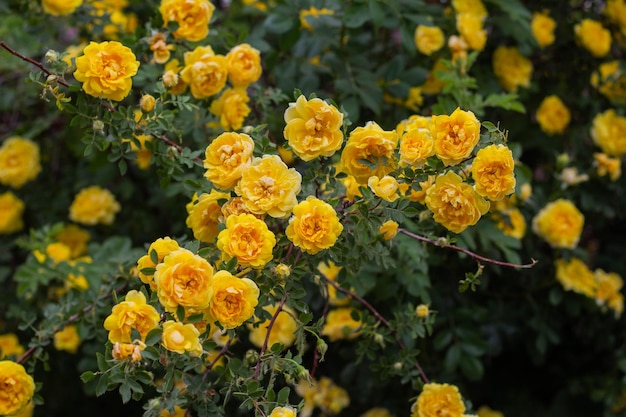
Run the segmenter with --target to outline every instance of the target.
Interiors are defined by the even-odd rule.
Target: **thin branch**
[[[209,373],[215,365],[225,354],[229,349],[232,339],[229,339],[224,345],[218,354],[206,367],[205,373],[203,374],[202,381],[206,381]]]
[[[329,279],[322,275],[322,278],[329,284],[333,286],[336,290],[354,298],[360,302],[382,323],[388,328],[389,328],[394,336],[397,345],[403,350],[407,349],[405,345],[397,336],[397,332],[385,318],[368,302],[365,299],[354,292],[343,288],[337,283]],[[429,381],[423,370],[416,360],[415,366],[419,373],[424,383],[428,383]]]
[[[272,328],[286,301],[288,293],[285,292],[278,306],[267,327],[267,332],[256,364],[253,379],[258,379],[259,374],[260,370],[261,358],[265,353],[268,347],[269,340]]]
[[[533,267],[539,262],[536,260],[531,258],[532,262],[528,264],[515,264],[496,260],[482,256],[464,248],[449,244],[440,242],[420,235],[415,234],[399,227],[398,232],[410,237],[416,240],[428,243],[436,246],[461,252],[475,259],[488,263],[507,267],[528,269]]]
[[[71,85],[57,75],[53,73],[49,70],[40,62],[26,56],[25,56],[12,48],[4,42],[5,41],[0,40],[0,46],[6,50],[10,53],[27,62],[37,67],[48,76],[53,75],[57,77],[56,80],[58,83],[66,87],[70,87]]]

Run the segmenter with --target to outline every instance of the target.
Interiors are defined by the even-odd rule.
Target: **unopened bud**
[[[51,64],[57,61],[59,56],[58,52],[57,52],[53,50],[48,50],[45,55],[44,58],[46,62]]]
[[[250,364],[255,364],[258,360],[259,356],[257,351],[251,349],[247,351],[245,355],[245,360]]]
[[[416,313],[419,318],[423,318],[429,315],[429,308],[428,306],[424,304],[421,304],[416,307]]]
[[[291,270],[289,266],[285,264],[281,263],[274,268],[274,272],[279,280],[283,281],[290,276]]]
[[[149,113],[150,112],[154,109],[156,100],[155,99],[152,95],[147,94],[142,96],[139,103],[142,111],[145,113]]]
[[[431,212],[428,210],[424,210],[419,213],[419,222],[422,222],[427,220],[431,218]]]
[[[393,368],[398,371],[400,371],[401,370],[403,366],[402,362],[396,362],[393,364]]]
[[[383,335],[382,335],[378,333],[374,333],[374,335],[373,337],[375,342],[380,345],[384,347],[384,339]]]
[[[169,89],[174,87],[178,84],[179,80],[179,75],[173,71],[169,70],[163,74],[162,81],[164,86]]]
[[[48,84],[53,83],[58,79],[57,75],[53,74],[51,74],[47,76],[46,81]]]
[[[316,348],[318,352],[319,352],[321,356],[321,360],[323,360],[326,353],[328,349],[328,346],[326,342],[321,338],[319,338],[318,340],[317,338]]]
[[[104,129],[105,125],[103,121],[98,119],[97,119],[93,121],[92,126],[93,130],[97,132],[102,132]]]
[[[297,364],[296,373],[298,377],[298,378],[303,379],[309,380],[310,378],[310,374],[308,370],[302,366]]]

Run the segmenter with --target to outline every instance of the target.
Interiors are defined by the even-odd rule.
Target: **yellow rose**
[[[153,53],[153,57],[151,62],[158,64],[164,64],[169,60],[171,55],[171,51],[175,49],[175,45],[168,45],[166,41],[166,35],[160,32],[156,32],[148,41],[150,49]]]
[[[296,339],[295,335],[298,325],[297,321],[294,319],[295,315],[294,311],[284,305],[281,311],[276,317],[273,323],[271,331],[268,340],[267,347],[270,348],[276,343],[280,343],[286,348],[290,347]],[[267,331],[270,321],[268,319],[256,326],[249,324],[247,326],[250,332],[249,337],[250,342],[261,349],[267,336]],[[263,307],[273,318],[277,309],[277,305]]]
[[[175,314],[179,306],[185,307],[187,313],[194,313],[206,309],[209,303],[211,282],[213,275],[213,268],[208,261],[186,249],[182,248],[169,253],[156,267],[154,278],[157,288],[158,299],[167,311]]]
[[[113,195],[109,191],[98,186],[91,186],[81,190],[75,197],[69,209],[69,216],[70,220],[87,225],[103,224],[108,225],[112,224],[116,213],[120,211],[120,206]]]
[[[81,56],[76,59],[76,69],[74,76],[82,85],[83,90],[88,94],[95,97],[119,101],[123,100],[130,92],[132,87],[132,78],[137,72],[140,64],[131,49],[116,41],[106,41],[99,43],[91,42],[85,47]]]
[[[251,166],[247,167],[243,170],[241,179],[235,187],[236,194],[241,196],[246,207],[254,214],[267,214],[275,218],[285,218],[289,216],[293,208],[297,203],[297,195],[301,189],[301,174],[293,168],[288,168],[278,155],[265,155],[261,158],[255,158]]]
[[[15,358],[19,358],[25,351],[24,346],[20,344],[18,337],[14,333],[9,333],[0,335],[0,359],[6,358],[10,356],[14,356]]]
[[[397,235],[398,229],[398,223],[392,220],[386,220],[380,227],[378,231],[379,234],[382,235],[384,240],[391,240]]]
[[[525,87],[529,87],[533,70],[533,66],[532,62],[522,55],[516,47],[498,46],[493,54],[492,61],[494,73],[502,87],[509,92],[516,92],[520,86]]]
[[[230,194],[216,191],[214,188],[209,194],[203,193],[198,198],[195,193],[191,202],[186,205],[187,214],[186,223],[187,227],[191,228],[195,239],[208,243],[213,243],[219,232],[218,228],[220,222],[223,218],[220,201],[225,201],[230,199]]]
[[[66,245],[60,242],[53,242],[55,243],[48,244],[45,249],[45,254],[40,252],[39,250],[35,250],[33,254],[39,263],[44,263],[47,258],[51,258],[55,266],[60,262],[68,261],[71,257],[71,249]]]
[[[214,186],[224,190],[229,190],[233,188],[240,179],[244,170],[252,164],[254,146],[254,142],[249,135],[241,133],[229,132],[225,132],[220,135],[211,142],[207,147],[205,152],[204,167],[206,171],[204,175]]]
[[[13,188],[17,189],[21,188],[24,184],[34,179],[41,171],[39,146],[35,142],[19,137],[11,137],[6,139],[0,148],[0,184],[7,185]]]
[[[623,104],[626,100],[626,75],[620,69],[620,62],[616,60],[601,63],[596,71],[594,71],[591,76],[590,82],[599,92],[610,100],[617,103]]]
[[[319,381],[312,379],[302,379],[295,388],[296,392],[304,399],[304,406],[301,411],[301,415],[306,416],[310,416],[315,407],[320,407],[322,415],[337,415],[345,408],[349,406],[350,402],[349,396],[346,390],[338,386],[329,377],[321,377]]]
[[[416,314],[419,318],[423,318],[428,316],[430,313],[429,307],[428,306],[424,304],[421,304],[417,306],[415,310]]]
[[[251,214],[244,213],[244,214],[229,216],[226,221],[226,228],[219,233],[217,243],[217,248],[221,251],[224,258],[229,259],[236,256],[238,264],[245,267],[262,268],[273,258],[273,249],[276,243],[276,239],[274,233],[268,229],[267,224],[263,221]]]
[[[201,355],[203,350],[199,338],[200,333],[196,327],[192,324],[185,324],[170,320],[163,323],[162,344],[167,350],[182,354],[189,352],[191,356],[197,357]]]
[[[296,410],[291,407],[287,406],[285,407],[275,407],[271,412],[269,416],[270,417],[296,417],[297,415]]]
[[[421,87],[423,93],[429,95],[433,94],[437,94],[442,91],[444,84],[438,77],[437,73],[441,72],[445,73],[451,71],[444,64],[442,60],[440,59],[435,62],[428,75],[424,83]]]
[[[483,50],[487,40],[487,32],[483,27],[483,18],[473,13],[462,13],[456,15],[456,26],[457,30],[470,49],[478,51],[482,51]]]
[[[621,174],[621,159],[617,158],[612,158],[607,155],[603,153],[594,153],[594,164],[596,167],[598,176],[602,176],[609,175],[611,181],[615,181],[620,178]]]
[[[33,379],[26,371],[22,365],[12,361],[2,360],[0,364],[0,415],[5,416],[14,415],[22,411],[31,402],[35,389],[35,385]]]
[[[352,317],[352,313],[353,309],[350,307],[339,307],[328,312],[321,334],[323,336],[327,336],[331,342],[346,339],[353,339],[360,335],[359,329],[362,324],[361,320],[354,320]]]
[[[236,46],[231,49],[226,56],[229,79],[234,87],[245,87],[250,84],[255,82],[260,78],[262,71],[260,51],[245,43]]]
[[[70,258],[75,259],[87,253],[87,244],[91,237],[89,232],[73,224],[68,224],[59,232],[55,235],[55,239],[64,244],[70,248]]]
[[[243,125],[244,120],[249,114],[251,110],[248,104],[250,100],[245,88],[241,87],[237,88],[230,88],[223,91],[219,98],[213,101],[210,106],[210,112],[220,117],[220,125],[225,130],[239,130]]]
[[[133,343],[126,343],[114,342],[112,350],[112,357],[117,360],[122,360],[126,359],[130,357],[132,362],[139,362],[142,358],[142,351],[146,348],[146,344],[136,339]]]
[[[136,329],[144,340],[148,332],[158,327],[160,319],[160,315],[155,308],[147,303],[145,295],[139,291],[131,290],[126,295],[125,300],[113,306],[111,314],[104,320],[104,328],[109,331],[108,338],[111,342],[127,343],[131,343],[131,329]]]
[[[381,177],[395,169],[394,152],[398,144],[399,137],[395,131],[385,131],[375,122],[369,122],[363,127],[357,127],[351,132],[341,155],[341,161],[344,171],[350,175],[354,176],[359,184],[366,184],[369,177],[375,175]]]
[[[570,111],[557,95],[551,95],[544,98],[537,110],[536,117],[541,129],[546,133],[550,135],[563,133],[570,121]]]
[[[284,114],[285,126],[283,133],[294,153],[305,161],[309,161],[320,156],[329,157],[342,147],[343,141],[343,134],[341,130],[343,123],[343,114],[333,106],[316,97],[308,101],[302,94],[294,103],[290,103]]]
[[[434,140],[429,128],[431,119],[425,118],[429,122],[425,127],[408,129],[401,134],[399,151],[400,155],[399,165],[402,167],[410,166],[416,168],[421,168],[429,157],[435,155],[434,144]]]
[[[248,278],[237,278],[227,271],[223,270],[215,274],[211,283],[210,292],[210,301],[208,312],[211,318],[219,322],[225,329],[231,329],[239,326],[253,316],[260,292],[256,284]]]
[[[609,20],[615,24],[620,28],[622,35],[626,35],[626,3],[622,0],[607,0],[605,4],[604,13],[609,19]]]
[[[610,109],[595,116],[592,122],[591,135],[593,140],[602,150],[606,154],[613,157],[620,157],[626,154],[626,117],[617,115],[614,109]]]
[[[210,46],[199,46],[190,52],[186,52],[184,56],[184,61],[185,65],[180,74],[181,79],[190,86],[192,95],[197,99],[202,99],[210,97],[219,93],[226,84],[228,77],[227,62],[224,56],[215,54]]]
[[[490,145],[478,151],[472,163],[471,172],[473,178],[475,182],[475,188],[478,194],[493,201],[497,201],[501,200],[507,195],[512,194],[515,190],[516,180],[514,174],[514,169],[515,163],[510,149],[504,145]]]
[[[176,22],[178,25],[177,29],[173,32],[173,36],[178,39],[184,39],[195,42],[203,40],[209,34],[209,24],[212,17],[215,6],[207,0],[162,0],[159,9],[164,22],[164,28],[171,22]]]
[[[584,216],[571,201],[564,199],[559,199],[548,204],[537,213],[532,222],[532,226],[533,232],[544,239],[554,248],[565,248],[572,249],[577,246],[582,230],[584,223]]]
[[[527,226],[525,218],[519,209],[512,209],[495,215],[496,225],[505,235],[513,237],[517,239],[522,239],[526,232]]]
[[[0,194],[0,234],[10,234],[18,231],[23,228],[23,222],[22,217],[25,207],[23,201],[10,191]]]
[[[426,55],[430,55],[442,48],[445,42],[445,37],[442,30],[436,26],[430,26],[418,25],[414,34],[414,41],[419,52]]]
[[[601,58],[605,56],[609,53],[611,45],[611,34],[609,30],[604,28],[600,22],[590,19],[584,19],[573,27],[578,42],[596,58]]]
[[[532,16],[531,23],[531,31],[540,48],[544,48],[554,43],[555,38],[554,33],[556,26],[556,22],[545,13],[534,12]]]
[[[310,22],[318,18],[323,15],[333,15],[335,11],[325,8],[319,9],[311,5],[310,8],[306,10],[300,10],[299,14],[299,18],[301,27],[310,31],[314,29]]]
[[[411,410],[411,417],[436,417],[444,415],[447,417],[462,417],[466,409],[461,396],[457,387],[453,385],[434,383],[426,383],[423,387],[422,391],[418,397]]]
[[[290,219],[287,227],[285,233],[289,240],[305,252],[312,255],[329,248],[333,246],[343,230],[343,226],[340,222],[335,209],[329,204],[312,196],[308,196],[306,200],[301,202],[293,208],[293,215]]]
[[[241,197],[232,197],[223,204],[221,209],[224,220],[225,219],[232,215],[237,215],[245,213],[252,214],[256,217],[260,219],[264,219],[266,215],[262,214],[254,214],[249,211]]]
[[[403,120],[396,125],[396,132],[400,137],[407,132],[413,130],[425,129],[429,131],[432,120],[433,118],[419,115],[412,115],[408,118]]]
[[[458,108],[450,115],[444,115],[432,116],[432,123],[430,127],[430,131],[434,141],[434,151],[436,156],[449,166],[457,164],[470,156],[474,148],[480,139],[480,123],[472,111],[464,111]]]
[[[82,5],[83,0],[42,0],[42,6],[45,13],[56,16],[60,16],[67,15],[73,13],[76,9]]]
[[[478,17],[482,19],[486,18],[488,14],[486,9],[484,5],[481,0],[452,0],[452,4],[454,11],[458,14],[473,14]]]
[[[63,329],[59,331],[54,334],[53,343],[55,349],[60,350],[66,351],[73,354],[77,352],[79,345],[80,347],[81,340],[75,325],[66,325]]]
[[[177,241],[174,240],[169,237],[162,238],[159,238],[150,244],[146,255],[140,257],[137,262],[138,276],[143,283],[148,284],[154,291],[156,288],[156,284],[154,281],[154,271],[150,273],[141,272],[145,269],[156,268],[157,264],[162,262],[165,256],[174,251],[180,248]],[[151,255],[152,251],[156,251],[157,263],[153,262]]]
[[[469,185],[463,182],[461,177],[452,171],[450,171],[445,174],[437,177],[434,184],[426,191],[425,204],[433,213],[433,219],[454,233],[460,233],[468,227],[476,224],[482,215],[484,215],[489,209],[490,204],[486,201]]]
[[[173,59],[165,65],[165,71],[162,77],[163,86],[168,89],[168,93],[174,95],[178,95],[184,93],[187,89],[187,85],[185,81],[180,77],[180,73],[183,68],[177,59]]]
[[[398,182],[393,176],[386,175],[380,179],[376,176],[371,176],[368,180],[368,186],[375,195],[380,198],[386,201],[391,202],[395,201],[399,196],[399,186]]]
[[[555,263],[556,271],[556,278],[561,284],[565,290],[575,292],[593,298],[596,290],[596,279],[593,272],[587,267],[583,261],[577,258],[572,258],[568,261],[561,259],[557,259]]]
[[[605,305],[613,309],[616,317],[622,316],[624,300],[623,294],[620,291],[623,286],[623,281],[620,275],[614,272],[608,273],[601,269],[596,269],[594,272],[596,283],[596,289],[594,297],[598,305],[605,306]]]

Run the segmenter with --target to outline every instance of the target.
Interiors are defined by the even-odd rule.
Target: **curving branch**
[[[36,66],[38,68],[48,76],[52,75],[57,76],[56,81],[60,84],[66,87],[70,87],[70,84],[49,70],[40,62],[26,56],[20,53],[9,46],[4,41],[0,40],[0,46],[6,50],[10,53],[16,56],[24,61]]]
[[[264,355],[267,350],[271,331],[276,320],[278,316],[282,310],[287,298],[288,294],[286,290],[278,306],[267,327],[267,330],[264,341],[255,366],[254,374],[253,379],[258,379],[259,375],[262,356]]]

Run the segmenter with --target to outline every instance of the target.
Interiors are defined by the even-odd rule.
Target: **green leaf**
[[[90,371],[86,371],[81,374],[80,377],[83,383],[86,383],[92,380],[96,377],[96,375],[95,373]]]
[[[160,342],[162,335],[162,329],[160,328],[156,328],[152,330],[146,335],[145,341],[146,345],[154,345],[159,342]]]
[[[481,379],[484,373],[484,368],[482,363],[477,357],[473,356],[465,356],[460,362],[460,366],[461,370],[466,377],[472,381],[476,381]]]
[[[370,18],[370,13],[369,9],[361,5],[356,4],[349,7],[347,7],[344,13],[344,23],[346,27],[351,28],[358,28],[364,25]]]

